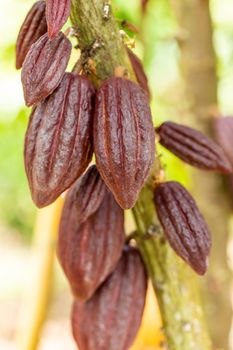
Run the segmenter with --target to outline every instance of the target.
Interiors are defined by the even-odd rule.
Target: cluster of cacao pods
[[[33,200],[38,207],[43,207],[49,205],[63,192],[67,189],[83,174],[95,153],[98,170],[119,204],[124,209],[130,208],[135,204],[139,192],[149,174],[154,158],[155,148],[154,144],[155,136],[148,99],[148,89],[145,74],[139,74],[144,70],[134,54],[130,52],[130,59],[134,60],[135,71],[142,87],[131,81],[123,78],[111,77],[102,84],[97,91],[86,77],[78,74],[65,72],[71,52],[71,44],[68,38],[59,30],[64,21],[64,16],[58,16],[57,22],[53,20],[55,10],[57,6],[57,13],[67,15],[68,2],[48,1],[39,1],[33,6],[26,18],[19,35],[17,43],[17,53],[16,64],[18,68],[22,65],[22,82],[26,106],[33,106],[25,141],[25,167]],[[48,31],[38,38],[38,32]],[[37,21],[44,22],[42,26]]]
[[[155,132],[162,145],[186,162],[201,169],[218,171],[224,173],[232,173],[232,164],[228,159],[230,151],[223,145],[224,152],[221,147],[196,130],[167,121],[154,130],[149,103],[150,92],[142,64],[132,51],[127,49],[128,55],[135,73],[137,83],[122,77],[111,77],[105,81],[96,89],[88,78],[75,72],[66,72],[72,48],[71,42],[61,30],[69,15],[70,9],[70,0],[40,0],[35,3],[29,12],[22,26],[18,37],[16,49],[16,68],[22,68],[22,81],[26,106],[33,106],[26,134],[24,154],[26,172],[33,200],[39,208],[52,204],[64,191],[68,189],[60,223],[57,253],[62,267],[71,287],[75,300],[72,313],[72,324],[74,337],[78,344],[80,350],[127,350],[134,339],[140,324],[144,305],[147,286],[147,278],[144,266],[137,249],[125,244],[124,217],[124,209],[132,208],[136,202],[140,191],[149,176],[155,157]],[[205,274],[207,267],[207,260],[211,245],[210,232],[194,200],[184,187],[176,182],[156,183],[154,191],[154,201],[158,216],[168,241],[177,254],[199,274]],[[88,166],[92,159],[95,153],[96,165]]]
[[[22,81],[26,106],[33,106],[26,134],[24,154],[26,172],[33,200],[39,208],[53,203],[59,195],[68,189],[60,224],[57,251],[58,258],[71,287],[75,299],[72,314],[73,333],[80,350],[101,350],[128,349],[135,337],[141,322],[147,287],[147,275],[139,253],[137,249],[125,244],[124,217],[124,209],[130,208],[135,204],[139,192],[146,180],[154,160],[155,146],[155,136],[149,104],[147,81],[139,61],[133,53],[129,53],[130,59],[135,61],[135,73],[141,86],[123,78],[110,77],[96,90],[90,81],[82,74],[65,72],[71,53],[71,43],[64,33],[59,31],[66,18],[70,6],[67,1],[37,1],[28,14],[18,36],[16,55],[16,68],[22,68]],[[88,167],[95,152],[96,165]],[[98,336],[93,337],[93,329]],[[106,303],[112,306],[106,309]],[[134,296],[136,292],[137,298],[136,303]]]
[[[92,350],[96,349],[105,350],[127,350],[132,343],[136,335],[141,322],[144,307],[147,288],[147,277],[143,263],[137,249],[125,244],[124,219],[124,211],[115,200],[113,195],[102,179],[95,165],[92,165],[87,171],[69,190],[65,201],[60,224],[57,250],[58,258],[71,287],[74,297],[74,301],[72,313],[72,324],[73,334],[80,350]],[[135,301],[134,295],[138,296]]]
[[[208,257],[211,246],[211,236],[207,225],[194,200],[185,188],[181,184],[171,181],[158,184],[155,189],[154,194],[154,200],[157,213],[165,235],[170,245],[179,256],[193,268],[198,274],[202,275],[206,272],[208,264]],[[212,171],[217,171],[226,174],[232,173],[232,165],[227,156],[223,148],[197,130],[172,122],[165,122],[156,129],[161,145],[173,153],[185,162],[200,169]]]

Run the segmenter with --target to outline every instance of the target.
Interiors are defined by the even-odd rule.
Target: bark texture
[[[196,282],[196,278],[191,270],[178,258],[165,241],[163,232],[155,215],[155,211],[152,199],[153,195],[152,191],[154,176],[159,173],[160,167],[156,159],[152,174],[140,195],[133,212],[138,230],[137,243],[140,250],[157,295],[162,317],[167,343],[167,347],[171,350],[210,350],[211,346],[204,320],[202,309],[200,304]],[[117,26],[112,14],[109,2],[101,0],[72,0],[72,22],[77,31],[79,45],[83,52],[83,68],[97,87],[102,80],[119,71],[119,67],[127,68],[128,76],[133,80],[135,79],[127,57],[124,45],[121,41]]]
[[[181,56],[181,67],[186,86],[186,93],[189,104],[189,110],[187,113],[186,124],[195,127],[208,136],[212,136],[212,126],[213,114],[217,112],[217,83],[215,54],[212,40],[213,34],[209,5],[209,0],[172,0],[172,4],[182,33],[179,43]],[[228,224],[231,213],[231,208],[229,196],[224,185],[223,177],[214,173],[204,172],[197,170],[192,170],[193,188],[194,195],[208,223],[212,233],[213,241],[212,253],[210,259],[210,267],[203,288],[205,311],[215,349],[229,349],[229,335],[232,313],[230,302],[230,285],[231,273],[227,263]]]

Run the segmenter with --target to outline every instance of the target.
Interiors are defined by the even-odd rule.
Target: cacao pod
[[[139,254],[135,249],[131,248],[129,251],[125,251],[115,270],[96,292],[91,299],[84,303],[77,301],[74,302],[72,313],[72,323],[73,335],[77,343],[80,350],[128,350],[134,340],[139,328],[141,322],[145,301],[147,286],[147,278],[144,267]]]
[[[107,185],[113,193],[117,201],[124,210],[130,208],[135,204],[138,194],[141,189],[148,176],[155,157],[155,135],[147,96],[139,85],[125,79],[112,77],[104,82],[97,93],[94,120],[94,148],[97,167],[102,177]]]
[[[28,13],[20,29],[17,40],[16,45],[16,68],[19,69],[22,67],[25,57],[31,46],[33,44],[43,35],[47,32],[47,26],[45,14],[45,1],[44,0],[40,1],[36,1]]]
[[[224,151],[226,155],[233,166],[233,117],[229,116],[227,117],[223,117],[215,118],[214,121],[214,126],[215,136],[217,141]]]
[[[70,12],[70,6],[71,0],[46,0],[46,16],[48,28],[48,34],[51,39],[53,39],[58,33],[66,22],[69,16]]]
[[[64,191],[84,172],[92,157],[91,132],[92,134],[94,89],[89,81],[85,78],[72,73],[66,73],[61,83],[54,93],[34,108],[31,115],[29,125],[26,133],[24,155],[26,172],[33,200],[38,207],[43,207],[51,203]]]
[[[149,99],[151,96],[148,84],[148,80],[146,75],[141,61],[133,52],[133,51],[128,48],[127,49],[128,55],[132,66],[136,77],[137,81],[141,87],[145,90],[148,95]]]
[[[65,273],[69,281],[74,295],[78,298],[84,300],[88,300],[98,287],[114,269],[122,253],[125,238],[124,229],[124,213],[115,200],[111,192],[107,189],[101,204],[95,213],[80,225],[78,218],[76,200],[77,196],[76,189],[76,185],[69,190],[65,203],[61,218],[58,243],[58,257]]]
[[[172,181],[159,184],[156,188],[154,194],[154,199],[157,213],[167,239],[174,251],[194,269],[198,274],[203,275],[207,269],[207,258],[210,251],[211,243],[211,239],[208,227],[194,200],[185,188],[180,184]]]
[[[164,123],[156,129],[156,130],[159,135],[159,141],[162,145],[173,153],[181,159],[187,163],[198,168],[206,170],[218,171],[224,173],[231,173],[232,169],[231,165],[228,160],[223,151],[215,142],[197,130],[186,126],[174,123],[169,121]]]
[[[83,222],[96,211],[99,207],[101,203],[106,192],[107,188],[98,171],[95,165],[92,165],[87,171],[77,183],[76,183],[74,191],[75,191],[75,199],[74,199],[76,207],[76,219],[79,223]]]
[[[23,86],[25,102],[28,107],[43,100],[51,94],[59,84],[65,72],[71,53],[71,43],[61,31],[54,40],[50,40],[47,34],[43,35],[37,42],[33,44],[27,54],[23,64],[21,77]]]

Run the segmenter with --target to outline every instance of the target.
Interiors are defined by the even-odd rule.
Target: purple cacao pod
[[[21,77],[26,105],[30,106],[43,100],[47,97],[54,91],[61,81],[65,72],[71,53],[71,43],[61,31],[54,40],[50,40],[47,34],[43,35],[37,42],[33,44],[27,54],[23,64]]]
[[[155,157],[155,135],[147,96],[141,88],[137,84],[125,79],[112,77],[104,82],[97,93],[94,120],[94,149],[96,156],[97,167],[103,179],[114,195],[120,206],[124,209],[130,208],[135,204],[138,194],[146,180],[148,176]]]
[[[47,32],[47,26],[45,14],[45,7],[46,5],[44,0],[41,0],[34,3],[34,4],[28,13],[21,27],[17,38],[16,45],[16,68],[19,69],[22,67],[25,58],[32,44],[33,44],[43,35]]]
[[[88,300],[99,286],[114,269],[122,253],[125,238],[124,227],[124,213],[115,200],[111,192],[107,189],[99,208],[80,225],[77,207],[77,196],[76,185],[69,190],[62,214],[59,232],[58,247],[58,254],[59,260],[68,279],[75,297],[84,300]]]
[[[70,14],[71,0],[46,0],[46,16],[48,28],[48,34],[51,39],[53,39],[58,33],[66,22]]]
[[[195,270],[198,274],[203,275],[207,269],[207,259],[210,251],[211,243],[211,239],[208,227],[194,200],[186,189],[180,184],[172,181],[159,184],[156,188],[154,194],[154,200],[157,213],[167,239],[174,251]]]
[[[43,207],[50,204],[78,178],[86,169],[92,157],[92,149],[91,138],[93,119],[93,109],[94,89],[90,82],[85,78],[72,73],[66,73],[59,87],[47,99],[40,103],[33,109],[26,135],[24,155],[26,172],[33,200],[38,207]]]
[[[146,92],[149,98],[151,97],[151,96],[148,84],[148,80],[143,67],[141,60],[135,55],[133,51],[128,48],[127,49],[128,55],[132,66],[137,80],[139,84]]]
[[[224,153],[221,147],[212,140],[197,130],[178,124],[169,121],[164,123],[159,127],[155,130],[159,135],[159,141],[162,145],[173,153],[181,159],[187,163],[200,169],[216,171],[224,173],[232,173],[232,167],[230,163]]]
[[[91,299],[84,303],[77,301],[74,302],[72,313],[72,322],[73,336],[77,343],[80,350],[127,350],[133,342],[140,326],[144,308],[147,286],[147,276],[142,261],[138,252],[131,247],[127,252],[125,251],[115,270],[96,292]]]
[[[72,190],[75,191],[76,217],[77,222],[82,223],[98,209],[104,197],[107,188],[98,171],[95,165],[91,166],[75,185],[75,189]]]
[[[217,141],[224,151],[230,162],[233,166],[233,117],[229,116],[225,117],[214,118],[214,128],[215,136]]]

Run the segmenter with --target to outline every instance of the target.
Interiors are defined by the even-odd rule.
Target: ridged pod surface
[[[233,117],[231,116],[226,116],[228,117],[223,117],[215,118],[214,121],[214,128],[216,139],[220,146],[221,146],[232,165],[233,165]]]
[[[159,141],[162,145],[188,164],[200,168],[200,169],[216,171],[224,173],[232,173],[232,167],[220,146],[218,145],[212,140],[197,130],[172,122],[165,122],[155,130],[159,135]]]
[[[93,111],[94,89],[90,82],[85,78],[72,73],[66,73],[61,83],[54,93],[33,109],[30,119],[29,125],[26,133],[24,155],[26,172],[33,200],[38,207],[43,207],[50,204],[78,178],[86,169],[92,157],[92,149],[91,138],[93,119]]]
[[[138,194],[146,180],[148,176],[155,157],[155,136],[148,99],[145,92],[137,84],[125,79],[112,77],[104,82],[97,93],[94,120],[94,149],[96,156],[96,163],[101,176],[114,195],[117,201],[124,210],[130,208],[135,204]]]
[[[207,269],[207,260],[211,245],[211,239],[208,227],[194,200],[185,188],[180,184],[173,181],[162,183],[155,188],[154,199],[157,213],[166,237],[174,251],[194,269],[198,274],[203,275]]]
[[[143,67],[141,60],[135,55],[133,51],[128,48],[127,49],[128,55],[131,63],[137,80],[140,86],[145,90],[148,95],[149,99],[151,96],[148,84],[148,80]]]
[[[44,0],[40,1],[36,1],[28,13],[21,27],[17,38],[16,45],[16,68],[19,69],[22,67],[25,57],[31,46],[33,44],[43,35],[47,32],[47,26],[45,14],[45,7],[46,5]]]
[[[47,97],[54,91],[61,81],[66,69],[70,56],[72,47],[70,42],[64,34],[60,32],[53,41],[50,40],[47,34],[43,35],[37,42],[33,44],[27,54],[23,64],[21,77],[26,105],[30,106],[43,100]]]
[[[101,204],[95,213],[80,225],[77,214],[76,195],[76,190],[74,186],[69,191],[67,196],[62,214],[59,231],[58,248],[57,249],[59,260],[68,279],[75,297],[85,301],[90,298],[99,286],[114,269],[122,253],[125,238],[124,227],[124,213],[115,200],[108,188]]]
[[[103,284],[96,292],[90,300],[85,303],[75,302],[73,306],[72,317],[72,324],[73,334],[80,350],[128,350],[134,340],[140,325],[144,308],[147,286],[147,278],[144,267],[139,254],[135,249],[131,248],[124,252],[114,272]]]
[[[72,190],[75,192],[74,199],[76,207],[76,219],[79,223],[83,222],[96,211],[99,207],[103,199],[106,192],[107,188],[98,171],[95,165],[91,166],[74,186],[76,187]]]
[[[53,39],[58,33],[66,22],[70,14],[71,0],[46,0],[46,16],[48,28],[48,34],[51,39]]]

